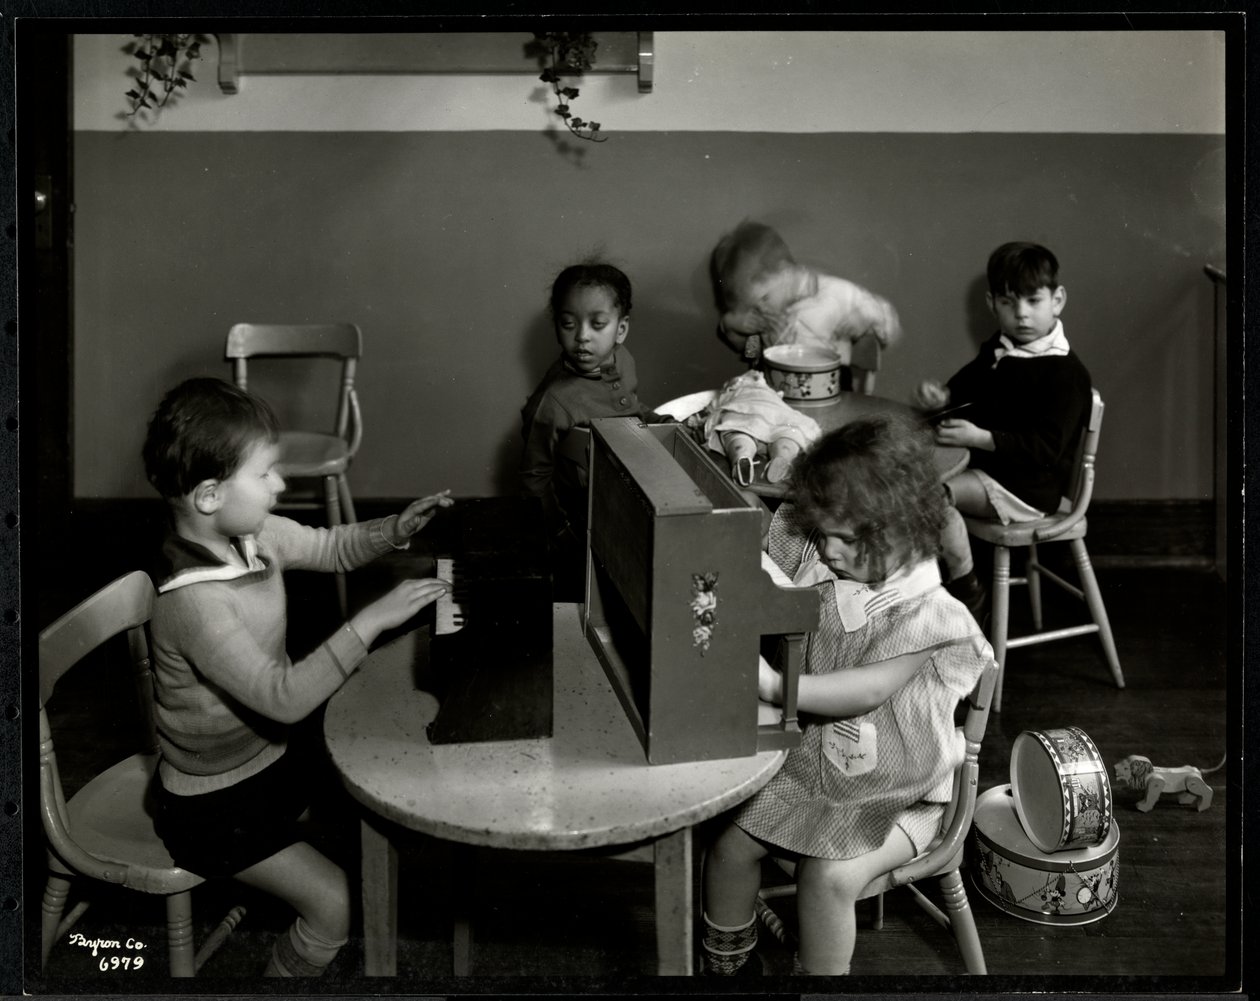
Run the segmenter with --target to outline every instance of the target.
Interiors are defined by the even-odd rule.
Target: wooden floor
[[[1238,872],[1242,771],[1236,754],[1208,778],[1216,798],[1205,813],[1169,803],[1143,814],[1121,795],[1115,814],[1120,830],[1120,893],[1114,911],[1095,923],[1066,929],[1010,917],[982,899],[964,875],[991,977],[967,980],[950,936],[915,905],[908,890],[887,895],[884,929],[870,928],[871,910],[863,904],[851,979],[824,983],[789,979],[791,954],[763,932],[761,945],[769,976],[731,989],[752,993],[819,991],[966,991],[1229,992],[1240,978]],[[676,990],[677,985],[655,979],[651,869],[639,864],[579,856],[478,851],[458,867],[446,845],[418,837],[401,852],[399,978],[383,982],[362,979],[362,943],[357,930],[324,979],[302,987],[313,993],[560,993]],[[1226,586],[1210,570],[1165,568],[1101,569],[1099,575],[1128,685],[1116,690],[1095,639],[1088,637],[1014,651],[1009,658],[1003,712],[992,717],[981,755],[981,791],[1007,782],[1011,743],[1022,730],[1077,725],[1093,738],[1108,765],[1131,753],[1144,753],[1157,764],[1211,767],[1239,745],[1237,670],[1226,638],[1240,631]],[[58,942],[44,977],[38,971],[38,911],[43,878],[39,840],[27,846],[27,978],[30,993],[152,993],[166,990],[161,903],[133,895],[104,892],[75,929],[89,939],[144,939],[146,964],[142,971],[100,973],[89,948]],[[268,898],[231,885],[203,887],[194,898],[198,943],[233,902],[245,904],[247,919],[211,961],[197,989],[210,994],[250,992],[276,935],[292,917]],[[83,755],[89,744],[123,745],[128,709],[126,687],[86,672],[61,687],[53,710],[72,725],[73,738],[57,748],[68,787],[81,780]],[[357,873],[355,804],[333,793],[316,816],[316,843],[353,873]],[[331,622],[335,613],[332,580],[295,573],[289,584],[294,621]],[[453,901],[471,914],[473,978],[453,980],[450,920]],[[1072,603],[1048,598],[1047,618],[1056,625],[1080,615]],[[295,653],[312,640],[292,629]],[[712,831],[697,831],[697,858]],[[1017,592],[1015,624],[1028,617]],[[304,732],[318,739],[318,718]]]

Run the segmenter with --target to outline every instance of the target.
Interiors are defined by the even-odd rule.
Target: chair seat
[[[158,756],[137,754],[125,759],[95,777],[66,803],[70,829],[77,843],[85,850],[100,859],[130,866],[125,885],[144,892],[166,894],[184,891],[204,882],[203,878],[176,866],[154,829],[145,801]]]
[[[279,434],[280,456],[277,468],[281,476],[292,477],[314,477],[344,474],[349,466],[349,447],[346,441],[336,435],[301,431],[286,431]]]
[[[964,521],[970,534],[992,544],[1010,548],[1025,546],[1038,541],[1037,534],[1061,524],[1069,512],[1062,510],[1050,516],[1026,522],[1013,522],[1004,526],[1000,521],[965,517]],[[1085,537],[1087,532],[1087,518],[1083,517],[1064,533],[1054,537],[1053,541],[1067,541]]]

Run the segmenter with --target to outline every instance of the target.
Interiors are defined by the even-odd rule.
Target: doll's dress
[[[769,534],[769,555],[796,584],[816,586],[820,600],[820,626],[806,640],[804,673],[821,674],[885,660],[910,652],[931,651],[917,673],[887,701],[864,715],[840,719],[801,714],[802,740],[764,789],[736,810],[734,821],[750,835],[791,852],[817,858],[848,859],[880,848],[895,825],[901,827],[921,852],[939,830],[945,803],[951,798],[953,773],[966,748],[954,724],[954,708],[973,689],[993,653],[967,609],[943,589],[935,560],[928,560],[894,574],[879,588],[838,578],[820,561],[817,540],[798,524],[791,503],[776,510]]]
[[[703,429],[703,437],[708,448],[723,452],[722,433],[741,432],[760,442],[768,444],[783,438],[792,440],[803,449],[819,437],[821,430],[815,419],[790,407],[776,391],[769,387],[760,371],[750,370],[724,383],[711,405]]]

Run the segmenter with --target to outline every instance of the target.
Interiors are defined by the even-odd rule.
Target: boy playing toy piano
[[[315,976],[323,972],[349,936],[350,902],[346,873],[303,839],[296,822],[310,803],[312,770],[287,743],[288,730],[326,700],[365,659],[369,647],[383,631],[405,622],[447,590],[446,582],[434,579],[407,580],[358,612],[304,659],[293,664],[286,653],[286,602],[282,574],[287,568],[344,572],[400,547],[440,509],[453,503],[446,491],[413,502],[398,516],[326,529],[308,527],[270,513],[285,484],[276,470],[278,429],[267,403],[219,379],[196,378],[176,386],[163,398],[149,425],[143,453],[146,475],[167,504],[172,524],[163,546],[151,625],[157,720],[161,757],[154,777],[155,825],[176,864],[206,878],[230,877],[278,896],[297,910],[296,922],[275,941],[266,976]]]

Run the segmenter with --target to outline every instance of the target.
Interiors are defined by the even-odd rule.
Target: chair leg
[[[45,968],[53,945],[57,937],[57,931],[66,902],[70,886],[70,879],[55,874],[50,874],[45,888],[42,903],[41,946],[41,970]]]
[[[1033,623],[1033,629],[1038,632],[1043,629],[1043,620],[1038,553],[1035,543],[1031,543],[1028,548],[1026,575],[1026,582],[1030,601]]]
[[[337,477],[338,487],[342,511],[347,524],[352,524],[358,521],[352,496],[350,491],[347,477],[343,474]]]
[[[1087,605],[1094,621],[1097,625],[1106,658],[1117,687],[1124,689],[1125,685],[1111,629],[1096,577],[1087,551],[1084,539],[1074,539],[1070,543]]]
[[[884,923],[884,894],[881,892],[876,895],[876,912],[873,926],[875,930],[882,930]]]
[[[330,528],[343,524],[338,480],[338,476],[325,476],[323,480],[327,521]],[[335,580],[340,610],[343,617],[348,617],[348,596],[346,579],[344,573],[336,573]]]
[[[186,891],[170,895],[166,899],[168,952],[171,977],[195,977],[195,957],[193,947],[192,914],[191,891]]]
[[[993,572],[991,642],[998,667],[998,676],[994,692],[992,711],[1000,713],[1004,677],[1009,619],[1010,573],[1010,549],[1004,546],[995,546],[993,554]]]
[[[941,877],[940,883],[946,911],[968,974],[985,975],[987,970],[973,914],[969,905],[964,885],[959,870],[955,869]]]

